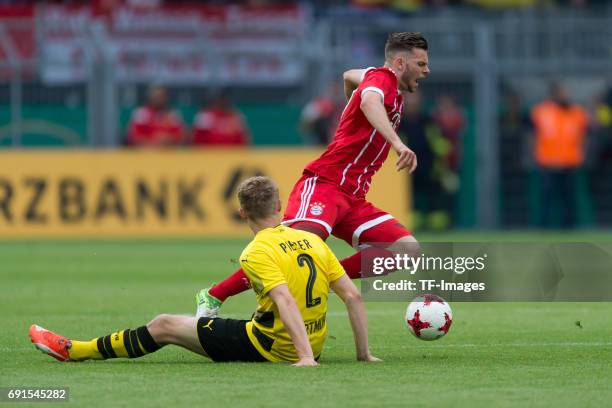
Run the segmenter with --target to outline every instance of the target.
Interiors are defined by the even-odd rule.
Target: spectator
[[[335,82],[331,82],[324,96],[317,97],[308,103],[302,111],[300,122],[300,126],[306,136],[308,144],[313,144],[327,146],[333,137],[343,109],[346,102],[339,84]]]
[[[413,225],[413,229],[430,229],[434,230],[446,227],[448,223],[448,216],[443,215],[440,211],[441,203],[444,199],[440,181],[435,178],[434,167],[436,159],[434,148],[435,139],[440,133],[424,110],[420,93],[406,95],[405,102],[404,117],[400,123],[398,134],[405,140],[407,145],[416,153],[419,163],[412,176]],[[441,215],[445,218],[440,225]]]
[[[431,228],[429,219],[433,211],[437,209],[440,193],[439,183],[435,179],[433,171],[435,156],[431,141],[432,119],[426,114],[422,106],[421,94],[417,92],[406,96],[405,101],[404,115],[397,133],[415,153],[418,159],[418,165],[411,177],[412,185],[411,191],[413,204],[413,229]]]
[[[193,144],[198,145],[239,146],[245,146],[250,144],[251,140],[251,135],[245,119],[243,115],[237,108],[233,107],[228,90],[222,90],[212,99],[208,106],[202,108],[196,115],[194,119],[193,130]]]
[[[566,228],[574,226],[577,200],[575,174],[584,161],[585,140],[588,126],[588,116],[586,110],[580,106],[571,103],[566,89],[561,84],[552,84],[550,90],[550,99],[542,102],[534,107],[531,113],[535,134],[535,143],[534,154],[536,163],[539,169],[541,186],[541,222],[543,227],[550,227],[554,225],[553,215],[557,209],[561,212],[561,225]]]
[[[183,139],[183,123],[181,115],[168,107],[168,94],[166,88],[157,84],[151,86],[148,91],[148,96],[146,105],[137,108],[133,113],[128,127],[127,144],[134,146],[157,146],[178,145],[182,143]]]
[[[465,124],[464,114],[451,95],[442,95],[438,97],[437,103],[434,107],[431,114],[434,122],[440,129],[445,139],[450,143],[451,147],[446,156],[448,167],[453,171],[457,170],[459,162],[459,150],[460,138],[464,128]]]
[[[459,179],[458,175],[460,156],[460,139],[464,129],[465,123],[464,113],[457,104],[452,96],[443,94],[438,97],[436,104],[433,108],[431,114],[432,120],[435,125],[436,131],[431,138],[435,154],[434,169],[434,177],[440,184],[441,191],[437,214],[437,222],[438,228],[445,228],[451,225],[454,217],[455,209],[456,195],[459,189]]]

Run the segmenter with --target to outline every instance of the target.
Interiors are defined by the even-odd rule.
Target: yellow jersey
[[[255,347],[267,360],[274,362],[287,361],[292,362],[299,361],[293,342],[280,317],[277,307],[268,295],[269,291],[278,285],[285,284],[296,301],[305,324],[307,335],[316,359],[320,354],[327,334],[326,315],[330,283],[344,275],[345,271],[335,256],[324,241],[316,235],[305,231],[297,230],[280,225],[259,231],[251,243],[245,248],[240,257],[240,264],[251,283],[257,298],[257,309],[252,319],[246,326],[248,336]]]

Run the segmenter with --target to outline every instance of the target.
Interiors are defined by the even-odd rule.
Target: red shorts
[[[322,179],[316,175],[304,174],[294,187],[289,197],[282,224],[289,226],[299,221],[312,222],[325,229],[327,233],[336,236],[356,248],[362,243],[392,243],[403,237],[413,235],[401,223],[388,213],[379,209],[364,199],[356,197],[345,192],[338,185]]]

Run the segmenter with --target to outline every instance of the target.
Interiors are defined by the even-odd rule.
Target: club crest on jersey
[[[324,210],[325,206],[325,205],[319,202],[315,202],[315,203],[310,204],[310,213],[313,215],[317,216],[322,214]]]

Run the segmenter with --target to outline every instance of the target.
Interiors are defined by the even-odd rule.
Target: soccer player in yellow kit
[[[240,262],[257,295],[257,310],[251,320],[244,320],[160,314],[146,325],[135,329],[127,329],[86,341],[71,340],[36,325],[31,326],[29,335],[38,349],[61,361],[78,361],[90,359],[135,358],[154,352],[169,344],[177,345],[217,361],[253,361],[290,362],[297,366],[316,366],[327,334],[326,313],[330,286],[346,305],[354,336],[358,361],[380,361],[371,355],[368,344],[365,308],[359,292],[327,245],[315,234],[280,226],[280,203],[278,189],[275,183],[267,177],[253,177],[242,183],[238,190],[241,214],[256,236],[241,254]]]

